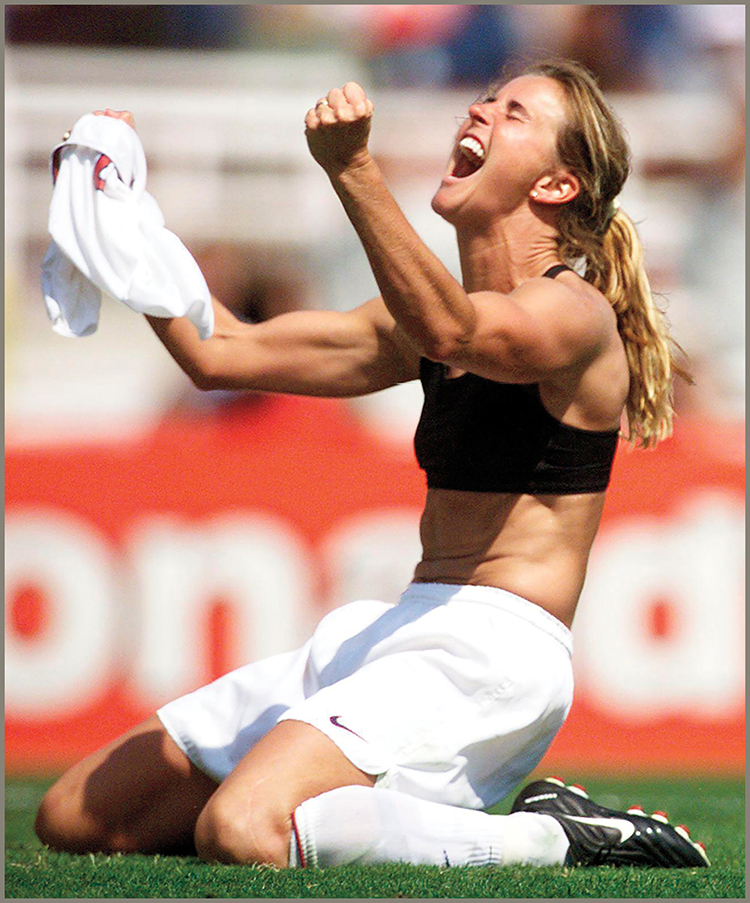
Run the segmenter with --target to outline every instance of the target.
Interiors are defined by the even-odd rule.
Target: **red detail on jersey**
[[[112,162],[110,158],[103,153],[98,159],[95,166],[93,179],[94,183],[94,188],[97,190],[103,190],[106,183],[100,176],[102,170]]]

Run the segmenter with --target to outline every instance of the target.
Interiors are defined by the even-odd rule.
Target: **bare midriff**
[[[500,587],[538,605],[570,628],[583,585],[589,554],[600,520],[604,502],[604,492],[569,495],[534,495],[429,489],[420,528],[423,556],[415,571],[415,581]]]

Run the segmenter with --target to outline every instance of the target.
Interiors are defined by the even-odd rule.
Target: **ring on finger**
[[[316,109],[317,109],[322,106],[330,106],[329,101],[325,98],[323,98],[316,103],[315,108]]]

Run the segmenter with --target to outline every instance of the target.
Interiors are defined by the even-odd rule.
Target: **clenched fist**
[[[331,175],[348,167],[366,162],[369,158],[367,146],[371,120],[374,108],[361,86],[354,82],[348,82],[342,89],[334,88],[307,113],[305,119],[307,142],[313,158]]]
[[[94,115],[103,115],[122,120],[125,122],[135,130],[135,124],[133,116],[130,111],[117,111],[107,108],[105,111],[99,110],[94,111]]]

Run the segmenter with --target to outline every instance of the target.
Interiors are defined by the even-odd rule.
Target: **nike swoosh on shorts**
[[[336,715],[337,716],[330,716],[330,721],[333,725],[345,730],[355,735],[360,739],[364,740],[364,738],[356,732],[350,728],[345,725],[340,723],[339,720],[340,716]]]

